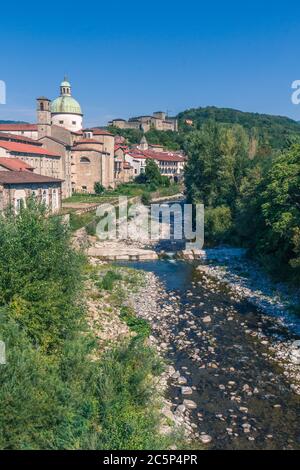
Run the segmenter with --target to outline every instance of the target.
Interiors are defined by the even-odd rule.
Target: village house
[[[61,203],[62,191],[61,192],[62,180],[34,173],[34,169],[23,161],[16,158],[12,158],[0,157],[0,213],[11,206],[17,213],[22,205],[26,205],[27,198],[31,196],[35,198],[46,206],[51,213],[55,213],[59,211],[61,207]]]
[[[125,152],[125,160],[134,168],[134,176],[137,176],[145,171],[147,159],[151,159],[155,161],[159,168],[161,174],[176,182],[180,181],[183,176],[184,167],[186,162],[185,156],[179,153],[157,150],[159,149],[154,149],[149,146],[144,135],[139,145],[132,148]]]
[[[128,147],[126,145],[116,144],[115,147],[115,160],[114,165],[115,175],[115,182],[117,185],[121,183],[127,183],[133,180],[135,175],[134,169],[133,165],[126,160],[125,156],[128,151]]]

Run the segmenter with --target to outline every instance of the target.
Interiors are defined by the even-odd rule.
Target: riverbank
[[[153,387],[153,399],[148,404],[149,410],[153,407],[158,411],[159,415],[158,431],[161,436],[166,439],[167,448],[177,448],[177,444],[184,447],[195,440],[194,430],[195,426],[191,423],[189,413],[185,413],[185,406],[175,412],[172,411],[173,404],[167,396],[168,381],[178,375],[173,366],[165,362],[163,349],[150,332],[148,319],[142,315],[136,299],[151,291],[154,295],[147,297],[147,305],[151,310],[153,317],[159,317],[163,312],[159,306],[158,299],[165,295],[163,288],[155,277],[143,272],[125,267],[117,267],[96,258],[91,258],[91,271],[86,282],[86,303],[88,310],[88,318],[89,324],[97,339],[100,351],[109,350],[119,343],[135,337],[144,336],[145,342],[164,365],[160,373],[156,376],[149,377],[149,388]]]
[[[269,335],[277,334],[277,342],[289,340],[289,332],[281,325],[277,325],[245,300],[238,297],[223,283],[196,269],[192,263],[173,260],[133,263],[133,267],[147,272],[147,283],[140,294],[132,299],[134,307],[140,316],[150,322],[152,330],[151,340],[157,344],[159,352],[175,369],[175,374],[168,379],[168,395],[172,404],[171,411],[176,414],[187,413],[197,442],[211,449],[282,449],[299,448],[298,435],[298,418],[300,410],[300,400],[291,388],[289,382],[277,360],[273,360],[269,350],[271,343]],[[159,303],[159,309],[155,311],[152,305],[154,301]]]
[[[299,289],[293,289],[282,283],[275,283],[261,270],[257,264],[246,258],[243,250],[227,249],[220,248],[205,251],[205,258],[208,264],[200,264],[197,268],[201,273],[221,282],[230,288],[233,297],[237,301],[245,300],[256,307],[259,311],[263,313],[262,320],[270,325],[273,323],[273,334],[267,339],[265,334],[260,328],[257,332],[247,329],[246,333],[254,336],[266,346],[268,346],[268,358],[282,368],[282,372],[290,384],[293,391],[300,396],[300,343],[298,339],[300,332],[300,324],[299,317],[293,313],[292,308],[300,303]],[[290,332],[289,339],[280,338],[280,341],[276,335],[276,325],[278,331],[285,328]]]

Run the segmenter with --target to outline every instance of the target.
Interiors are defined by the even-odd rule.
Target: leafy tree
[[[104,193],[105,189],[103,185],[99,182],[95,182],[94,186],[94,190],[95,194],[99,195]]]
[[[59,348],[61,344],[78,326],[83,315],[77,301],[80,295],[81,283],[80,271],[83,261],[83,257],[72,249],[69,229],[60,221],[59,217],[46,217],[45,208],[32,201],[28,201],[29,208],[21,210],[17,217],[12,214],[0,217],[0,305],[7,305],[11,318],[15,318],[37,344],[45,350]]]

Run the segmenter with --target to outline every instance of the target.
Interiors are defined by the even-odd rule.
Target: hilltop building
[[[131,118],[127,121],[123,119],[114,119],[108,123],[109,126],[113,126],[122,129],[136,129],[141,130],[145,132],[149,131],[150,129],[154,129],[162,131],[178,131],[178,120],[174,117],[168,117],[165,112],[159,111],[154,113],[151,115],[147,115],[135,117]]]

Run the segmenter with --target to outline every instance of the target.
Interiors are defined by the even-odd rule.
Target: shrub
[[[233,225],[232,222],[232,218],[230,208],[226,206],[219,206],[215,208],[209,208],[205,210],[205,239],[210,243],[220,243],[229,242],[232,229]]]
[[[105,290],[112,291],[115,281],[123,279],[122,278],[122,277],[119,273],[110,270],[105,274],[100,283],[100,287]]]
[[[104,193],[105,191],[105,189],[103,185],[99,182],[95,182],[94,186],[94,190],[95,194],[99,195]]]
[[[120,318],[126,323],[131,330],[135,332],[140,336],[144,337],[148,337],[150,335],[151,329],[149,323],[145,320],[136,316],[134,312],[128,307],[122,306],[121,311]]]
[[[147,205],[149,205],[151,202],[151,195],[150,193],[145,191],[145,193],[144,191],[141,197],[141,200],[142,204]]]

